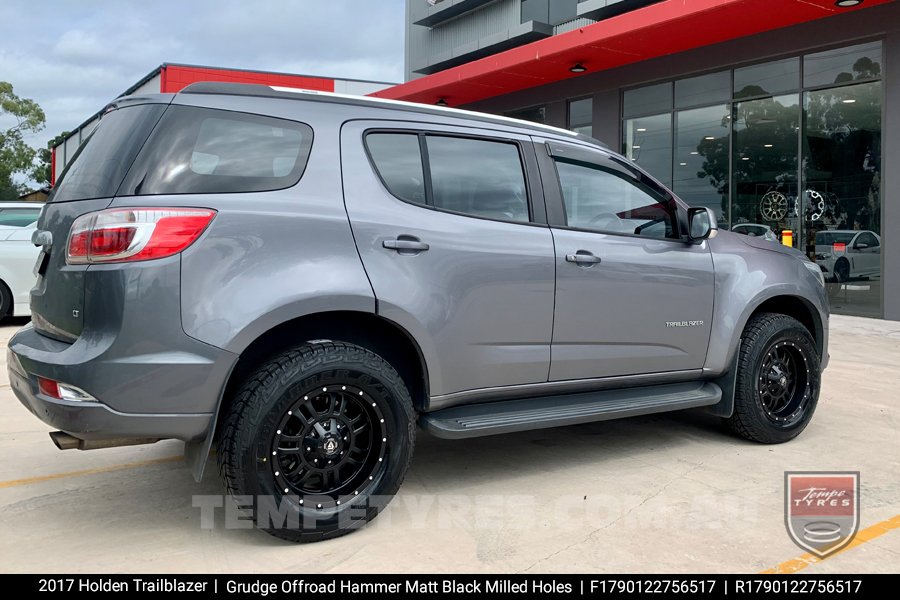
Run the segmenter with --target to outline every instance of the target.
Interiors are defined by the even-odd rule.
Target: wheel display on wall
[[[809,202],[807,211],[808,219],[812,221],[817,221],[821,219],[826,209],[826,205],[825,198],[822,193],[816,190],[808,190],[807,194],[808,196]]]
[[[776,191],[770,191],[763,195],[760,202],[760,208],[762,216],[767,220],[776,222],[784,219],[788,212],[789,204],[787,197],[783,193]]]

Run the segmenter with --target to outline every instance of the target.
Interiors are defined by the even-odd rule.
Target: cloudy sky
[[[38,147],[63,130],[74,128],[162,62],[183,63],[399,82],[403,76],[404,0],[76,0],[1,0],[0,5],[0,80],[12,82],[16,95],[36,100],[47,113],[46,129],[29,142]]]

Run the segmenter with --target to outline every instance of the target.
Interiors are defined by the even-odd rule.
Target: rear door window
[[[433,205],[437,208],[488,218],[520,222],[529,222],[528,199],[524,174],[517,144],[474,139],[428,135],[426,139],[433,191]]]
[[[304,171],[312,145],[313,131],[308,125],[293,121],[264,116],[187,106],[170,106],[135,161],[120,189],[119,195],[192,194],[268,191],[290,187],[298,182]]]
[[[505,221],[528,223],[530,219],[528,192],[519,145],[512,142],[425,133],[371,132],[365,138],[366,148],[377,173],[388,190],[399,199],[465,215]]]
[[[374,133],[366,136],[366,144],[375,167],[385,186],[395,196],[406,201],[419,204],[426,204],[425,182],[419,138],[416,134],[394,133]]]

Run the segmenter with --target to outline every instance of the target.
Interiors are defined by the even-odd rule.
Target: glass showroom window
[[[881,187],[882,43],[876,41],[794,57],[624,91],[623,100],[623,153],[673,189],[686,203],[714,208],[723,227],[773,240],[783,240],[785,231],[791,231],[793,244],[820,265],[829,283],[832,306],[837,312],[877,316],[881,315]]]
[[[693,206],[705,206],[715,210],[720,226],[727,227],[729,220],[729,178],[730,126],[730,104],[684,110],[676,112],[673,192]]]
[[[881,142],[882,86],[880,81],[807,92],[805,96],[806,128],[804,139],[804,173],[807,207],[805,213],[808,223],[805,238],[807,251],[814,254],[828,281],[832,308],[838,311],[870,316],[881,316]]]
[[[568,101],[568,110],[567,127],[571,130],[589,136],[593,136],[593,98],[589,98]]]
[[[538,106],[510,112],[505,114],[505,116],[541,124],[546,124],[546,106]]]
[[[720,226],[727,227],[729,220],[729,166],[732,83],[730,70],[675,81],[674,87],[675,124],[675,138],[673,164],[673,190],[684,200],[693,206],[705,206],[715,210]]]
[[[804,93],[805,128],[802,141],[805,212],[804,249],[822,268],[826,278],[832,309],[837,312],[881,317],[882,230],[881,223],[882,126],[883,92],[881,81],[883,60],[881,43],[876,41],[851,47],[839,48],[803,57],[804,84],[809,90]]]
[[[645,169],[667,186],[672,186],[672,115],[673,89],[672,82],[625,91],[623,102],[625,120],[623,131],[623,154],[628,158]]]
[[[785,231],[792,231],[794,247],[799,244],[800,208],[798,201],[798,141],[801,114],[798,93],[738,102],[733,107],[732,199],[731,226],[742,224],[758,224],[769,228],[781,239]]]
[[[625,126],[625,156],[640,165],[667,186],[672,187],[672,116],[670,112],[662,115],[654,115],[626,120]]]

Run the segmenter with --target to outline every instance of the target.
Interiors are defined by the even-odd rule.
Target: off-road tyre
[[[415,415],[407,387],[397,371],[377,354],[354,344],[327,341],[307,343],[268,360],[246,379],[229,404],[218,438],[218,464],[229,493],[258,527],[279,538],[295,542],[316,542],[351,533],[375,517],[399,489],[412,459],[415,437]]]
[[[808,424],[816,408],[820,389],[820,358],[813,338],[804,325],[790,316],[772,313],[762,313],[751,317],[742,335],[735,390],[735,404],[732,416],[724,420],[732,431],[746,439],[767,444],[783,443],[794,438],[802,432]]]

